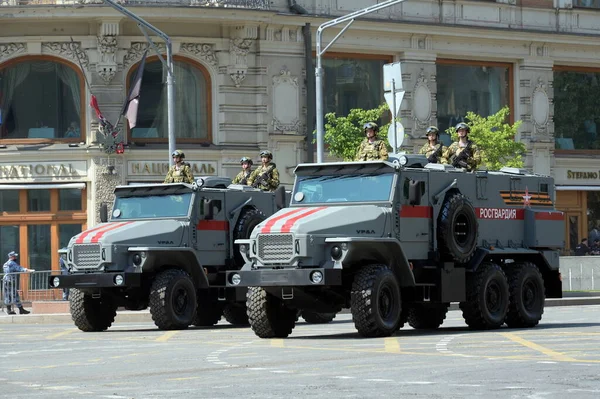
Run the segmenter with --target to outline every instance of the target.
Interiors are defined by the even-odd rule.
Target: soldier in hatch
[[[238,173],[238,175],[233,179],[232,184],[237,184],[246,185],[248,184],[248,180],[252,172],[252,168],[253,162],[249,157],[243,157],[239,160],[242,167],[242,171]]]
[[[262,164],[249,176],[247,184],[253,187],[261,189],[265,191],[275,191],[279,185],[279,173],[274,162],[272,162],[273,156],[271,152],[267,150],[262,150],[260,154]]]
[[[163,183],[186,183],[190,184],[194,183],[194,178],[189,164],[184,162],[185,154],[180,150],[176,150],[172,153],[172,157],[174,160],[174,165],[170,167],[170,168]]]
[[[442,159],[442,163],[454,165],[452,166],[465,169],[470,172],[476,170],[481,162],[481,155],[477,145],[467,138],[471,128],[465,123],[462,122],[456,125],[456,129],[458,136],[458,141],[451,144],[444,152]]]
[[[378,138],[377,135],[379,131],[379,128],[377,124],[373,122],[369,122],[364,125],[364,131],[366,138],[361,143],[356,156],[355,161],[366,161],[381,160],[388,161],[388,150],[384,141]]]
[[[440,163],[444,149],[445,149],[443,145],[439,140],[439,132],[438,128],[434,126],[427,127],[426,133],[428,141],[419,151],[419,154],[424,155],[427,157],[429,163]]]

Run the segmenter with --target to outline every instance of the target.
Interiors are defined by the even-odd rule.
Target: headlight
[[[408,158],[404,155],[403,155],[399,157],[399,161],[400,165],[404,166],[405,165],[408,163]]]
[[[142,262],[142,258],[140,254],[137,253],[133,255],[132,259],[133,263],[135,266],[139,266]]]
[[[124,279],[122,275],[116,275],[114,278],[114,283],[117,285],[123,285],[124,281]]]
[[[233,273],[235,274],[230,275],[230,283],[233,285],[239,285],[241,282],[241,276],[237,273]]]
[[[341,259],[343,253],[341,248],[340,247],[336,245],[331,248],[331,256],[334,260],[338,260]]]
[[[52,281],[53,288],[54,287],[58,287],[60,284],[60,278],[58,277],[54,277]]]
[[[321,271],[313,271],[310,275],[310,279],[312,283],[318,284],[322,282],[323,280],[323,275]]]
[[[242,244],[239,247],[240,252],[242,253],[246,253],[247,249],[246,245]]]

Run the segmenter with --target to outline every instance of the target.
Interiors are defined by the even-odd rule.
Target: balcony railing
[[[228,8],[237,8],[257,10],[270,10],[270,0],[121,0],[119,3],[125,6],[130,6],[134,5],[141,6],[178,6]],[[98,4],[102,4],[103,0],[0,0],[0,6],[16,7],[21,6],[75,5]]]

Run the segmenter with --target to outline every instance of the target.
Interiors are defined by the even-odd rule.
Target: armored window
[[[540,183],[540,192],[544,193],[548,193],[549,192],[548,190],[549,188],[547,183]]]
[[[55,140],[80,142],[84,135],[81,127],[85,125],[83,108],[84,94],[83,76],[77,67],[65,61],[48,57],[19,57],[0,66],[0,140],[25,140],[29,142]]]
[[[174,120],[178,142],[210,142],[212,138],[211,129],[210,96],[211,87],[209,73],[202,65],[182,57],[174,56],[175,94],[175,116]],[[146,62],[140,92],[140,99],[136,127],[129,131],[130,140],[134,142],[166,142],[168,138],[168,126],[166,72],[160,60],[156,57],[149,57]],[[136,73],[138,65],[136,65],[129,70],[128,79],[128,86],[131,85]]]

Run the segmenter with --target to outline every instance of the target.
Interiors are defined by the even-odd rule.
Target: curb
[[[8,315],[6,313],[0,311],[0,324],[72,324],[71,313],[49,314]],[[568,297],[566,298],[546,299],[545,304],[546,307],[567,306],[600,305],[600,297]],[[149,310],[141,311],[118,311],[114,323],[153,323]],[[459,310],[458,303],[452,303],[448,310]],[[349,313],[348,309],[344,309],[341,313]]]

